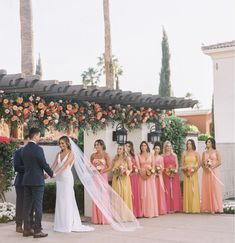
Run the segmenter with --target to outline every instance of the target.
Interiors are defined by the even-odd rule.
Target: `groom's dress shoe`
[[[34,235],[34,231],[31,229],[29,230],[25,230],[23,231],[23,235],[24,237],[33,236]]]
[[[49,235],[47,233],[43,233],[42,231],[34,234],[34,238],[39,238],[46,237]]]
[[[22,226],[16,226],[16,232],[19,233],[23,233],[23,231]]]

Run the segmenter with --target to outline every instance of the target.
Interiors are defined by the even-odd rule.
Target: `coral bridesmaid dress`
[[[162,172],[157,176],[157,174],[155,179],[156,185],[156,189],[157,193],[158,205],[159,214],[162,215],[166,214],[167,212],[166,204],[165,191],[165,186],[164,184]],[[158,166],[162,168],[163,171],[164,167],[163,158],[164,157],[160,156],[157,158],[153,158],[154,160],[155,167]]]
[[[213,213],[218,212],[223,213],[222,198],[221,184],[219,183],[220,179],[220,174],[219,167],[210,170],[208,169],[203,169],[202,184],[202,190],[201,201],[202,199],[201,206],[201,211],[204,212],[209,212]],[[213,165],[217,164],[217,160],[216,151],[209,156],[209,154],[205,152],[205,160],[209,159],[209,157],[212,161],[212,165]]]
[[[92,223],[95,224],[108,224],[107,220],[105,218],[102,213],[93,201],[92,204]],[[97,163],[102,164],[103,169],[105,169],[107,167],[106,160],[104,159],[94,159],[92,162],[92,163],[96,168],[96,165]],[[100,174],[107,182],[108,184],[108,177],[107,173]],[[102,192],[101,191],[100,196],[104,198],[104,200],[109,200],[109,196],[107,195],[102,194]]]
[[[143,216],[146,217],[155,217],[159,215],[158,208],[158,203],[156,190],[155,177],[154,175],[150,175],[148,179],[144,180],[140,175],[140,189],[141,201]],[[152,165],[152,160],[150,154],[147,159],[145,159],[140,156],[139,155],[140,166],[141,170],[145,170]]]

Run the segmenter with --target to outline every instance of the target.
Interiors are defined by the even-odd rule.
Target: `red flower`
[[[3,136],[0,136],[0,143],[2,143],[9,144],[11,141],[11,139],[7,137]]]
[[[84,113],[85,109],[84,107],[80,107],[79,111],[82,113]]]

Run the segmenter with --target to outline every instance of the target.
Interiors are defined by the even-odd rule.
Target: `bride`
[[[73,175],[71,169],[73,165],[74,159],[74,155],[72,151],[71,152],[71,147],[69,139],[67,136],[62,136],[59,140],[59,144],[61,151],[57,155],[55,160],[51,166],[53,170],[57,169],[56,174],[56,202],[55,213],[54,226],[54,230],[60,232],[83,231],[92,231],[95,229],[88,226],[82,225],[77,205],[76,203],[74,189],[73,190],[74,182]]]
[[[68,136],[62,136],[59,140],[59,145],[61,150],[57,155],[55,160],[50,167],[56,172],[56,202],[54,226],[54,230],[60,232],[83,231],[92,231],[95,229],[89,226],[82,225],[79,213],[75,199],[75,195],[73,187],[74,182],[71,168],[74,167],[79,178],[84,187],[89,194],[91,198],[104,215],[108,222],[115,230],[122,231],[132,231],[140,227],[138,222],[133,213],[127,206],[120,196],[109,185],[90,162],[90,161],[73,141]],[[110,200],[103,200],[101,196],[101,192],[109,196]],[[125,215],[128,221],[123,221],[123,215]],[[121,207],[122,211],[119,210]]]

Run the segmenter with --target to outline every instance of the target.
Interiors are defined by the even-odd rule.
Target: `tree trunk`
[[[33,36],[32,15],[32,5],[31,0],[20,0],[20,14],[21,34],[21,72],[27,75],[33,75],[34,73],[34,69],[33,48]]]
[[[109,0],[103,0],[103,12],[104,16],[105,34],[105,52],[104,56],[105,66],[106,84],[107,87],[111,89],[114,89],[114,82],[112,64],[112,60],[111,41],[110,25],[109,10]]]

